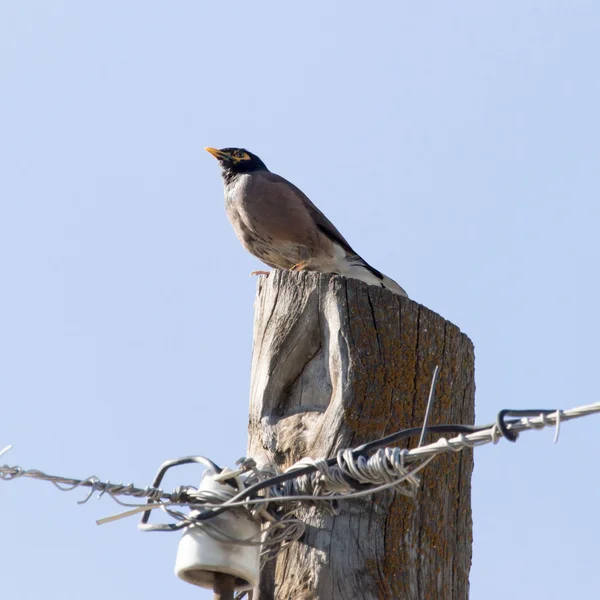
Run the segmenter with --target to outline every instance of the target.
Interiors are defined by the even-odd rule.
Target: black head
[[[255,171],[268,170],[266,166],[260,158],[254,154],[242,148],[228,148],[218,149],[207,147],[205,149],[218,160],[222,170],[223,178],[227,181],[232,180],[236,175]]]

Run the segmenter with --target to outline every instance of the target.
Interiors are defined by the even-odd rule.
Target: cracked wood
[[[332,456],[339,450],[373,440],[397,430],[422,424],[433,370],[437,364],[441,367],[429,424],[474,422],[474,355],[472,341],[454,325],[418,303],[355,280],[323,274],[274,271],[259,282],[255,306],[248,454],[260,462],[274,461],[284,468],[305,456]],[[309,507],[298,515],[308,524],[304,538],[262,573],[258,599],[355,600],[467,600],[472,538],[470,487],[473,460],[470,450],[437,457],[421,474],[422,486],[415,501],[390,491],[340,504],[340,513],[333,518]]]

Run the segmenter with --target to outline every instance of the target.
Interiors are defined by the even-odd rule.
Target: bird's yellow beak
[[[227,154],[215,148],[209,147],[205,147],[204,149],[216,158],[218,159],[222,159],[227,158]]]

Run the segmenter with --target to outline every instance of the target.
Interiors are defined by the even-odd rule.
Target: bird
[[[397,283],[370,265],[356,252],[333,224],[297,186],[271,171],[259,157],[246,149],[230,147],[220,149],[205,147],[206,151],[216,158],[220,166],[224,187],[226,213],[241,244],[250,253],[272,268],[285,270],[300,271],[305,270],[336,274],[360,280],[368,284],[380,287],[402,296],[407,296],[405,290]],[[256,271],[252,274],[269,274],[265,271]]]

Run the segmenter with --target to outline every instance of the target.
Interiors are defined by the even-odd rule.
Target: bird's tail
[[[382,287],[384,287],[389,290],[401,296],[408,297],[406,291],[395,281],[387,276],[383,275],[383,278],[381,282]]]
[[[342,275],[360,280],[370,285],[375,285],[389,290],[399,295],[408,297],[406,291],[396,282],[371,266],[358,256],[348,256],[346,259],[346,268]]]

